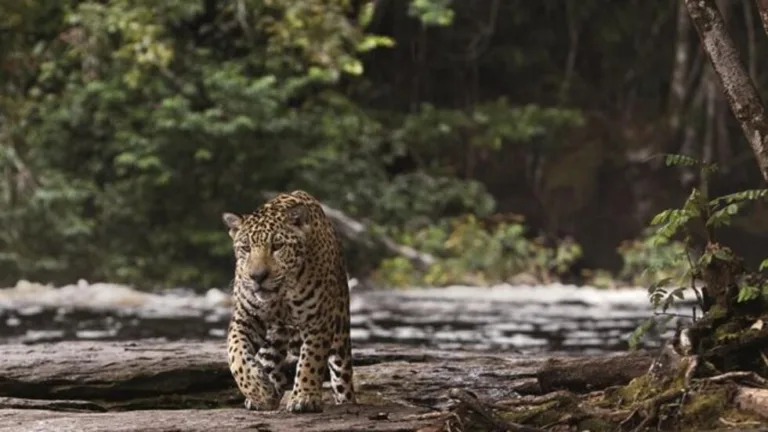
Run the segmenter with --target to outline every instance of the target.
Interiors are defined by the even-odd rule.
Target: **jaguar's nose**
[[[269,274],[269,270],[266,268],[260,268],[262,269],[257,269],[251,272],[250,276],[252,280],[258,284],[262,284],[265,281]]]

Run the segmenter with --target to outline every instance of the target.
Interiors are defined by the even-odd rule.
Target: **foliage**
[[[648,288],[651,303],[655,310],[665,313],[675,300],[684,298],[684,292],[689,289],[693,290],[703,310],[702,297],[695,282],[702,277],[702,273],[714,259],[730,263],[737,258],[728,248],[706,246],[717,244],[716,229],[731,224],[735,216],[750,203],[768,198],[768,189],[759,189],[747,190],[712,198],[707,197],[707,186],[710,176],[718,171],[717,165],[700,161],[694,158],[682,155],[670,154],[665,157],[666,166],[683,166],[699,168],[702,186],[693,189],[680,208],[667,209],[657,214],[650,223],[655,228],[648,240],[649,247],[668,247],[675,237],[682,236],[685,248],[676,259],[671,257],[666,263],[678,263],[684,259],[688,264],[687,271],[670,276],[665,276],[655,280]],[[768,297],[768,284],[748,274],[740,279],[736,301],[740,303],[756,299],[762,295]],[[630,345],[635,346],[646,331],[657,323],[655,316],[636,329],[630,338]],[[765,269],[765,260],[759,270]]]
[[[490,227],[473,216],[469,215],[445,220],[437,224],[412,232],[403,233],[400,237],[403,243],[436,256],[439,260],[427,269],[416,269],[412,263],[401,257],[392,258],[384,261],[377,274],[382,283],[394,286],[441,286],[459,283],[482,284],[508,282],[517,275],[526,274],[540,281],[545,281],[567,271],[568,267],[581,256],[581,247],[573,241],[565,240],[551,246],[546,244],[541,238],[528,239],[523,221],[499,223]]]
[[[623,265],[618,275],[620,279],[624,280],[636,286],[647,286],[659,280],[680,280],[687,272],[688,262],[686,258],[686,248],[683,242],[670,239],[661,239],[655,236],[653,230],[645,230],[641,238],[622,242],[618,249],[623,261]]]
[[[664,136],[666,91],[675,56],[674,38],[675,4],[637,3],[631,8],[603,0],[564,4],[556,0],[473,2],[418,0],[396,2],[209,0],[178,1],[0,2],[0,274],[0,285],[22,278],[61,283],[83,278],[133,283],[142,286],[224,286],[231,275],[231,247],[219,220],[222,211],[250,211],[262,201],[262,192],[303,188],[376,230],[407,239],[437,223],[449,236],[451,218],[484,218],[495,212],[525,214],[530,226],[549,235],[562,232],[584,239],[584,255],[611,264],[617,241],[639,231],[638,197],[625,191],[651,190],[649,213],[678,189],[674,178],[655,185],[656,173],[630,176],[646,166],[631,155],[657,151],[657,143],[678,142]],[[706,112],[693,104],[681,117],[696,131],[703,124],[718,124],[717,137],[728,137],[725,121],[705,121]],[[733,157],[722,187],[751,180],[742,168],[750,160]],[[689,101],[705,100],[697,66],[692,64]],[[744,143],[731,138],[716,145],[723,158]],[[736,38],[748,36],[750,26],[740,21],[729,27]],[[629,267],[638,268],[648,245],[639,244]],[[759,37],[749,56],[764,58],[766,43]],[[756,70],[757,84],[765,84],[766,72]],[[376,268],[374,258],[360,269]],[[688,43],[691,60],[697,48]]]
[[[400,127],[393,132],[393,144],[402,149],[409,149],[417,159],[427,160],[431,157],[437,157],[447,148],[458,148],[462,143],[476,149],[497,151],[510,144],[529,146],[535,145],[539,150],[552,151],[559,147],[559,143],[568,132],[584,123],[583,115],[577,110],[561,108],[547,108],[536,105],[512,106],[504,96],[499,98],[478,104],[467,110],[440,109],[428,103],[422,104],[417,111],[405,117]]]
[[[0,117],[0,282],[7,283],[23,278],[61,283],[83,277],[153,286],[183,285],[199,287],[225,284],[231,272],[231,246],[219,218],[222,211],[250,211],[263,200],[262,191],[302,188],[385,231],[422,229],[436,218],[462,214],[489,214],[496,204],[482,183],[457,169],[466,136],[478,147],[495,151],[532,140],[551,141],[577,123],[578,111],[532,105],[515,106],[500,98],[463,111],[424,103],[411,110],[382,110],[371,103],[373,91],[357,92],[371,83],[371,55],[397,48],[398,40],[377,32],[375,6],[371,1],[356,9],[347,0],[292,2],[281,0],[134,2],[119,0],[108,2],[43,2],[0,5],[0,46],[0,102],[4,108]],[[429,26],[449,27],[455,15],[450,1],[414,1],[402,12]],[[428,160],[406,169],[392,169],[404,157]]]
[[[450,8],[451,0],[412,0],[408,7],[408,12],[409,16],[417,18],[425,25],[446,26],[450,24],[454,18],[454,11]]]

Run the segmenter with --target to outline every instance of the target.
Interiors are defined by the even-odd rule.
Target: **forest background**
[[[232,276],[231,245],[219,216],[225,211],[250,212],[272,192],[302,188],[365,226],[373,238],[385,238],[435,258],[426,266],[370,242],[352,241],[347,245],[351,276],[393,286],[556,280],[601,285],[640,284],[680,269],[681,243],[649,244],[645,227],[658,211],[678,205],[701,180],[696,169],[667,169],[662,153],[680,153],[718,164],[720,173],[706,184],[713,196],[761,186],[761,176],[681,2],[583,0],[479,0],[465,3],[447,0],[307,1],[270,0],[130,1],[0,1],[0,287],[22,278],[58,284],[84,279],[131,283],[144,288],[179,286],[199,288],[225,285]],[[717,2],[749,73],[764,97],[768,80],[768,48],[753,1]],[[768,240],[768,208],[759,200],[721,233],[752,265],[763,259]]]

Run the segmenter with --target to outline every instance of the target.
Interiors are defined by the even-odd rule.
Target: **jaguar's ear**
[[[222,219],[224,223],[228,228],[230,237],[234,238],[241,226],[242,222],[242,218],[236,214],[230,213],[222,213]]]
[[[309,209],[303,204],[297,204],[286,210],[287,222],[292,225],[300,228],[306,225],[309,219]]]

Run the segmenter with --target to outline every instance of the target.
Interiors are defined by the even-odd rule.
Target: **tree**
[[[741,125],[744,134],[754,153],[763,177],[768,184],[768,118],[754,83],[739,58],[739,54],[725,27],[725,23],[714,0],[685,0],[686,6],[701,40],[704,49],[722,85],[734,115]],[[756,0],[767,33],[768,31],[768,3],[764,0]]]
[[[642,430],[662,418],[662,413],[669,413],[670,404],[687,394],[693,401],[683,402],[689,405],[707,397],[723,399],[722,407],[732,402],[733,395],[748,403],[752,412],[765,412],[768,408],[768,391],[746,387],[721,387],[722,391],[714,390],[721,383],[734,379],[761,387],[765,387],[768,367],[764,350],[768,343],[768,282],[759,272],[750,271],[739,256],[720,242],[716,232],[718,228],[731,223],[731,218],[747,203],[767,199],[768,189],[749,190],[713,198],[709,194],[707,180],[717,169],[717,165],[681,155],[668,155],[666,164],[699,167],[703,186],[694,189],[681,207],[660,212],[651,223],[656,226],[655,239],[661,244],[682,233],[689,248],[686,255],[691,269],[682,279],[690,283],[670,290],[665,287],[671,280],[659,281],[649,289],[653,304],[663,311],[689,287],[695,294],[704,315],[688,327],[677,332],[674,339],[667,344],[647,375],[629,384],[648,408],[635,430]],[[751,147],[764,180],[768,183],[768,120],[754,84],[740,61],[735,45],[726,30],[725,23],[714,0],[684,0],[703,47],[723,88],[729,104]],[[766,259],[760,267],[768,266]]]

